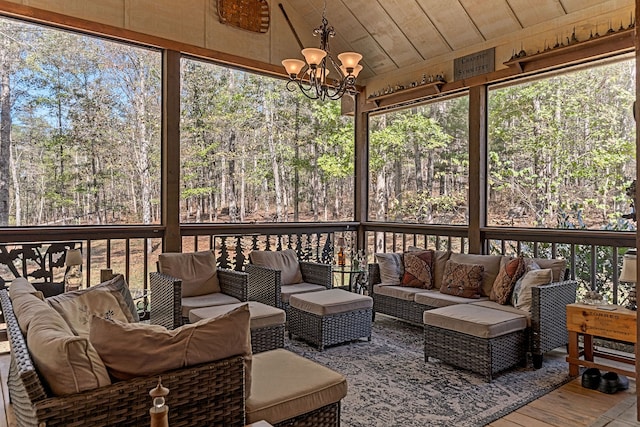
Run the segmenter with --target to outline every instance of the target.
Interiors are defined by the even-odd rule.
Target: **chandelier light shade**
[[[332,58],[329,46],[329,39],[335,36],[334,28],[328,24],[326,17],[326,0],[322,16],[322,25],[313,30],[314,35],[320,37],[320,48],[306,48],[301,51],[306,61],[295,59],[284,59],[282,63],[289,77],[286,88],[290,91],[295,91],[297,87],[307,98],[324,100],[328,99],[335,100],[339,99],[346,93],[356,93],[356,78],[363,67],[359,63],[362,58],[361,54],[354,52],[345,52],[337,55],[340,65]],[[337,77],[328,80],[330,74]]]

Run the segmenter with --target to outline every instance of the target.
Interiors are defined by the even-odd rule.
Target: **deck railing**
[[[585,230],[560,230],[487,227],[480,231],[487,244],[486,253],[513,255],[520,254],[536,257],[562,257],[566,259],[572,276],[578,281],[581,294],[589,290],[598,290],[610,303],[625,304],[629,286],[618,281],[624,253],[635,246],[635,233]],[[295,249],[301,259],[332,264],[334,257],[334,243],[337,237],[345,237],[348,255],[355,255],[357,222],[342,222],[336,223],[227,224],[183,224],[181,228],[183,251],[214,249],[220,267],[241,270],[248,261],[248,253],[257,249],[266,250]],[[146,291],[148,284],[148,273],[156,269],[157,256],[161,253],[164,228],[156,225],[142,226],[53,227],[13,228],[0,229],[0,245],[10,246],[38,242],[42,243],[71,241],[80,243],[85,261],[83,268],[86,285],[99,283],[101,269],[108,269],[124,274],[132,289]],[[371,263],[375,252],[401,252],[413,246],[460,252],[469,252],[468,230],[466,226],[452,226],[382,223],[367,223],[362,225],[366,241],[363,246],[367,260]],[[61,280],[62,272],[57,272],[56,280]]]

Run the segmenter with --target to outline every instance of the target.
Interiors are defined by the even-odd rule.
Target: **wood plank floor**
[[[636,382],[631,380],[629,390],[610,395],[593,390],[586,389],[581,386],[580,377],[504,417],[490,424],[489,427],[574,427],[583,426],[604,427],[619,427],[640,426],[636,420],[635,401]],[[0,354],[0,391],[5,405],[0,405],[0,427],[18,427],[12,415],[6,384],[6,380],[9,367],[9,354]],[[616,409],[622,406],[620,410]]]

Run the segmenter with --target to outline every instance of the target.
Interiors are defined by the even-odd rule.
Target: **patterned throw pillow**
[[[432,275],[434,254],[432,250],[421,250],[419,251],[413,251],[405,252],[403,256],[404,269],[404,273],[402,281],[402,285],[404,286],[428,289],[433,288],[433,282]]]
[[[500,270],[495,280],[491,291],[490,300],[498,302],[500,304],[505,305],[509,303],[515,285],[517,281],[525,272],[525,263],[523,257],[518,257],[507,262]]]
[[[460,264],[450,260],[446,263],[443,282],[440,288],[441,293],[468,298],[480,298],[480,294],[484,270],[483,265],[471,264]]]

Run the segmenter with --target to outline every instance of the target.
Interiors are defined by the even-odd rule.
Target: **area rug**
[[[348,382],[348,394],[342,402],[341,413],[341,423],[342,427],[441,426],[483,426],[498,419],[569,381],[567,363],[560,357],[545,359],[542,369],[518,368],[496,376],[492,383],[487,383],[481,376],[434,361],[424,363],[422,329],[379,314],[374,323],[371,343],[365,340],[326,348],[323,353],[295,338],[285,343],[288,349],[345,375]]]

